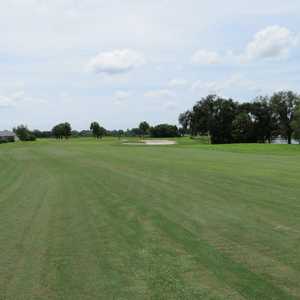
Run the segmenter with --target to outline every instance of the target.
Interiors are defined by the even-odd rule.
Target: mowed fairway
[[[0,299],[205,299],[300,299],[300,146],[274,145],[198,145],[186,140],[175,146],[126,146],[113,139],[98,141],[89,138],[59,142],[54,140],[0,145]]]

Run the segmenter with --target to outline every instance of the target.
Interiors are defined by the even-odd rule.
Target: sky
[[[109,0],[7,0],[0,3],[0,130],[9,129],[19,124],[25,124],[31,129],[49,130],[57,123],[69,121],[76,130],[87,129],[92,121],[97,121],[107,129],[125,129],[137,126],[140,121],[147,120],[150,124],[167,123],[177,124],[179,113],[191,108],[195,102],[211,93],[241,101],[249,101],[260,95],[270,94],[276,91],[290,89],[300,93],[300,0],[294,0],[241,0],[184,0]]]

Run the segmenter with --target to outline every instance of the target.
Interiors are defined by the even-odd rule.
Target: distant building
[[[10,131],[4,130],[6,131],[0,131],[0,143],[3,142],[15,142],[17,139],[17,137],[15,133]]]

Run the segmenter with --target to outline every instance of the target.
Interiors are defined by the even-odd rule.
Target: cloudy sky
[[[139,121],[146,120],[153,124],[161,122],[177,123],[178,114],[190,107],[198,100],[209,93],[216,93],[243,101],[252,99],[259,94],[266,94],[281,89],[292,89],[300,93],[300,0],[229,0],[225,1],[215,0],[109,0],[7,0],[0,2],[0,129],[9,129],[20,123],[27,124],[30,128],[49,129],[58,122],[70,121],[75,129],[86,129],[91,121],[97,120],[108,129],[134,127]]]

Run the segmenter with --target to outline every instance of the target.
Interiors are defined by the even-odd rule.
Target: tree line
[[[159,124],[155,126],[151,126],[145,121],[141,122],[138,127],[130,129],[124,130],[107,130],[96,121],[95,121],[90,124],[89,129],[80,131],[74,130],[69,122],[60,123],[54,126],[51,131],[41,131],[36,129],[32,131],[28,129],[28,127],[24,125],[17,126],[14,131],[21,141],[32,141],[38,138],[46,138],[67,139],[71,137],[94,137],[97,139],[101,139],[105,136],[108,136],[121,138],[122,136],[133,137],[137,137],[144,138],[145,136],[154,137],[176,137],[180,136],[180,130],[177,126],[168,124]]]
[[[157,138],[168,137],[178,137],[183,135],[200,136],[207,135],[213,144],[232,143],[263,143],[270,142],[275,138],[280,136],[285,139],[290,144],[294,138],[300,142],[300,97],[297,93],[290,91],[281,91],[269,96],[260,96],[249,102],[239,102],[229,98],[220,97],[216,95],[209,95],[203,98],[194,105],[191,110],[187,110],[179,115],[179,129],[176,125],[164,124],[159,124],[153,127],[146,121],[141,122],[137,127],[125,130],[107,130],[96,121],[92,122],[88,129],[80,131],[72,130],[71,124],[67,122],[61,123],[54,126],[51,131],[41,131],[37,130],[31,131],[23,124],[13,129],[21,141],[26,141],[34,140],[37,138],[47,138],[54,137],[58,139],[67,139],[71,137],[94,137],[99,140],[104,136],[111,136],[120,138],[123,136],[132,136],[144,138],[146,136]]]
[[[159,124],[154,126],[150,126],[146,121],[142,121],[137,128],[128,129],[125,133],[126,136],[138,136],[143,138],[146,136],[157,138],[170,137],[178,137],[182,134],[180,134],[180,130],[176,125],[166,124],[167,123]]]
[[[267,142],[271,143],[272,139],[279,136],[287,140],[288,144],[291,144],[293,138],[300,141],[300,98],[298,94],[291,91],[281,91],[269,96],[258,96],[254,101],[241,103],[229,98],[225,98],[214,95],[209,95],[196,103],[191,110],[184,112],[179,115],[179,122],[182,128],[183,134],[189,134],[193,136],[202,135],[208,135],[212,144],[231,143],[263,143]]]

